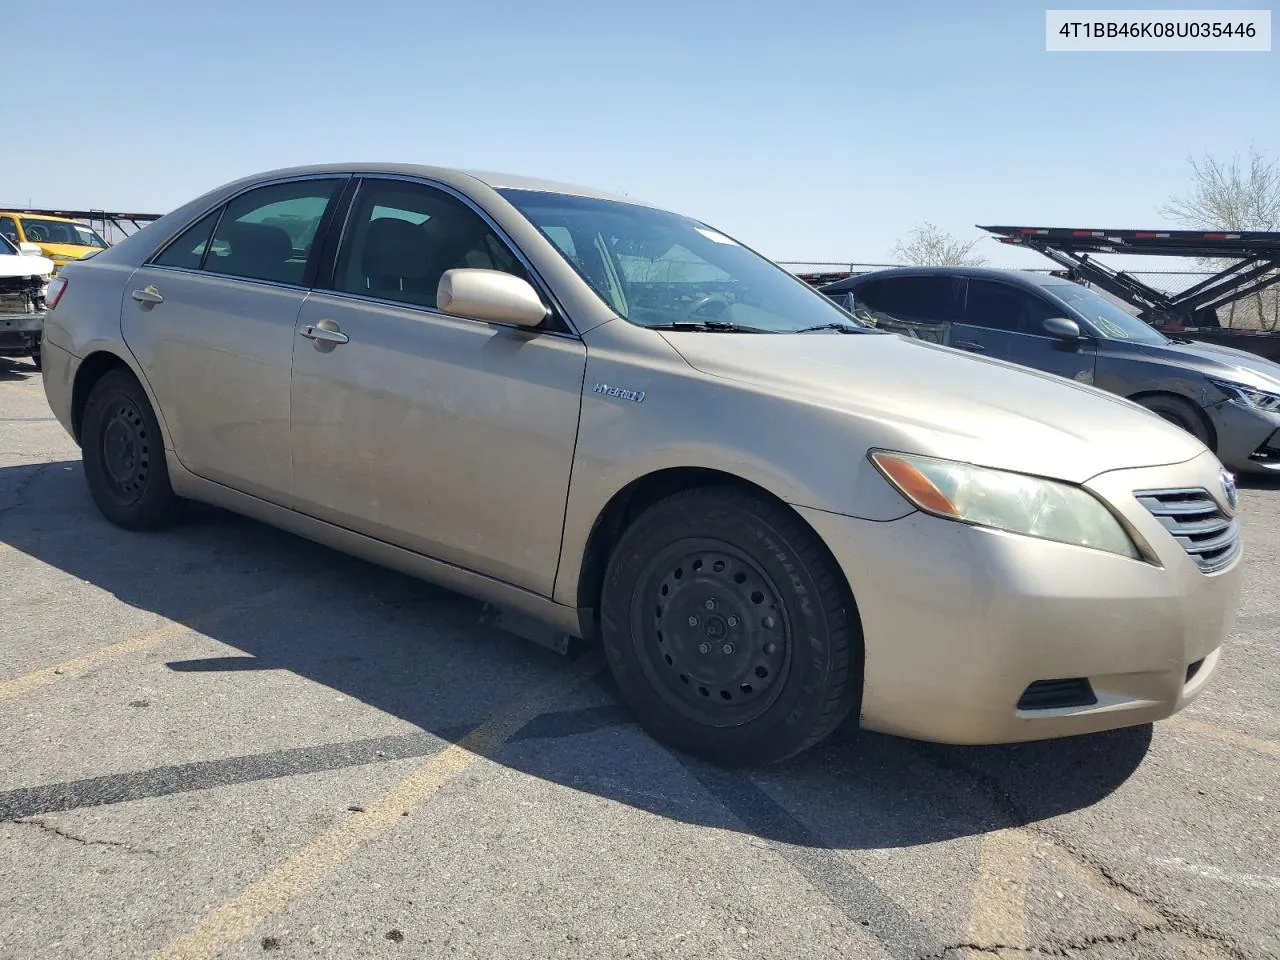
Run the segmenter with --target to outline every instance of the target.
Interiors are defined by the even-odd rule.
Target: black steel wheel
[[[173,493],[168,475],[162,438],[157,421],[144,391],[131,373],[122,368],[107,372],[93,387],[85,404],[80,436],[86,481],[95,504],[108,520],[128,529],[152,529],[167,525],[177,518],[183,501]]]
[[[854,708],[861,691],[862,645],[857,616],[843,576],[820,540],[789,508],[750,491],[733,488],[698,488],[673,495],[649,508],[628,526],[610,560],[601,603],[601,634],[609,664],[624,698],[647,730],[665,742],[696,755],[727,765],[772,763],[802,751],[830,733]]]
[[[748,555],[717,540],[681,539],[650,559],[637,579],[631,602],[631,639],[648,680],[673,708],[695,722],[729,726],[750,721],[766,711],[782,689],[792,652],[790,617],[773,580]]]

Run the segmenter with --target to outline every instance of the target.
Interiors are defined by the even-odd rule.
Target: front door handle
[[[157,288],[153,285],[148,285],[146,288],[132,290],[131,297],[136,301],[145,305],[153,305],[161,303],[165,300]]]
[[[986,348],[983,344],[970,340],[954,341],[953,346],[966,351],[980,353],[985,352]]]
[[[329,344],[344,344],[349,342],[349,337],[341,331],[333,321],[322,320],[315,324],[306,324],[301,327],[300,334],[308,339]]]

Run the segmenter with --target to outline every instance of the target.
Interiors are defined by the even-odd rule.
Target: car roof
[[[78,221],[71,218],[28,212],[0,210],[0,215],[5,215],[12,216],[19,219],[37,219],[46,220],[83,225]]]
[[[455,186],[462,180],[476,181],[493,189],[519,189],[607,200],[649,207],[654,205],[632,197],[587,186],[517,174],[460,168],[405,163],[377,162],[354,163],[350,162],[287,167],[255,174],[243,178],[243,182],[289,177],[331,174],[381,174],[419,177],[437,180]]]
[[[1034,273],[1024,270],[978,267],[920,266],[916,267],[899,267],[874,270],[827,284],[818,289],[824,293],[838,293],[853,289],[862,283],[873,278],[938,276],[994,279],[1025,287],[1039,287],[1070,282],[1048,273]]]

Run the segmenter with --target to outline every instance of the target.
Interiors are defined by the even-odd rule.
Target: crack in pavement
[[[1141,924],[1135,934],[1119,935],[1135,939],[1144,933],[1176,934],[1188,937],[1215,948],[1236,960],[1243,960],[1245,955],[1240,946],[1228,937],[1213,930],[1194,918],[1179,912],[1162,901],[1139,890],[1117,876],[1112,868],[1067,839],[1034,820],[1005,789],[997,777],[987,772],[957,761],[922,742],[917,745],[918,752],[942,771],[967,776],[985,792],[993,805],[1008,822],[1004,825],[1025,829],[1055,847],[1077,864],[1100,880],[1104,887],[1123,894],[1160,918],[1161,924]],[[1088,943],[1074,949],[1085,949],[1110,942],[1099,938],[1096,943]],[[1008,945],[996,949],[1019,950],[1025,949]],[[975,945],[976,952],[996,952]]]
[[[1070,957],[1073,952],[1087,951],[1099,946],[1133,944],[1149,934],[1170,932],[1162,926],[1144,925],[1130,934],[1100,934],[1092,937],[1059,940],[1051,939],[1026,945],[961,943],[948,944],[939,951],[916,958],[916,960],[946,960],[949,954],[960,952],[974,952],[998,955],[1004,952],[1027,953],[1041,953],[1049,956]]]
[[[40,818],[18,818],[5,820],[0,822],[28,825],[36,827],[41,830],[80,844],[104,846],[126,850],[130,852],[159,856],[159,852],[148,848],[138,847],[125,842],[84,837],[74,834]]]

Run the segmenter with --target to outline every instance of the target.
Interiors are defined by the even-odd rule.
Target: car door
[[[846,306],[856,317],[875,326],[915,338],[944,344],[949,341],[951,324],[955,318],[961,281],[948,275],[895,275],[886,277],[871,278],[855,287]]]
[[[587,349],[567,328],[523,329],[445,315],[435,308],[440,274],[454,266],[499,269],[528,278],[524,267],[495,229],[470,206],[448,191],[418,181],[371,177],[362,181],[352,203],[327,290],[316,290],[302,307],[295,336],[291,402],[295,500],[298,510],[390,543],[550,596],[556,571],[580,408]]]
[[[1090,337],[1069,341],[1049,334],[1043,325],[1047,319],[1064,316],[1066,312],[1046,298],[1026,289],[998,280],[970,277],[966,285],[964,323],[955,328],[955,344],[965,350],[965,343],[977,345],[984,354],[1087,383],[1092,383],[1096,359],[1096,343]]]
[[[195,474],[282,505],[288,502],[291,479],[289,444],[289,397],[294,331],[316,253],[315,237],[346,178],[307,178],[261,186],[241,194],[194,223],[133,274],[126,288],[121,315],[122,333],[152,389],[180,461]]]

